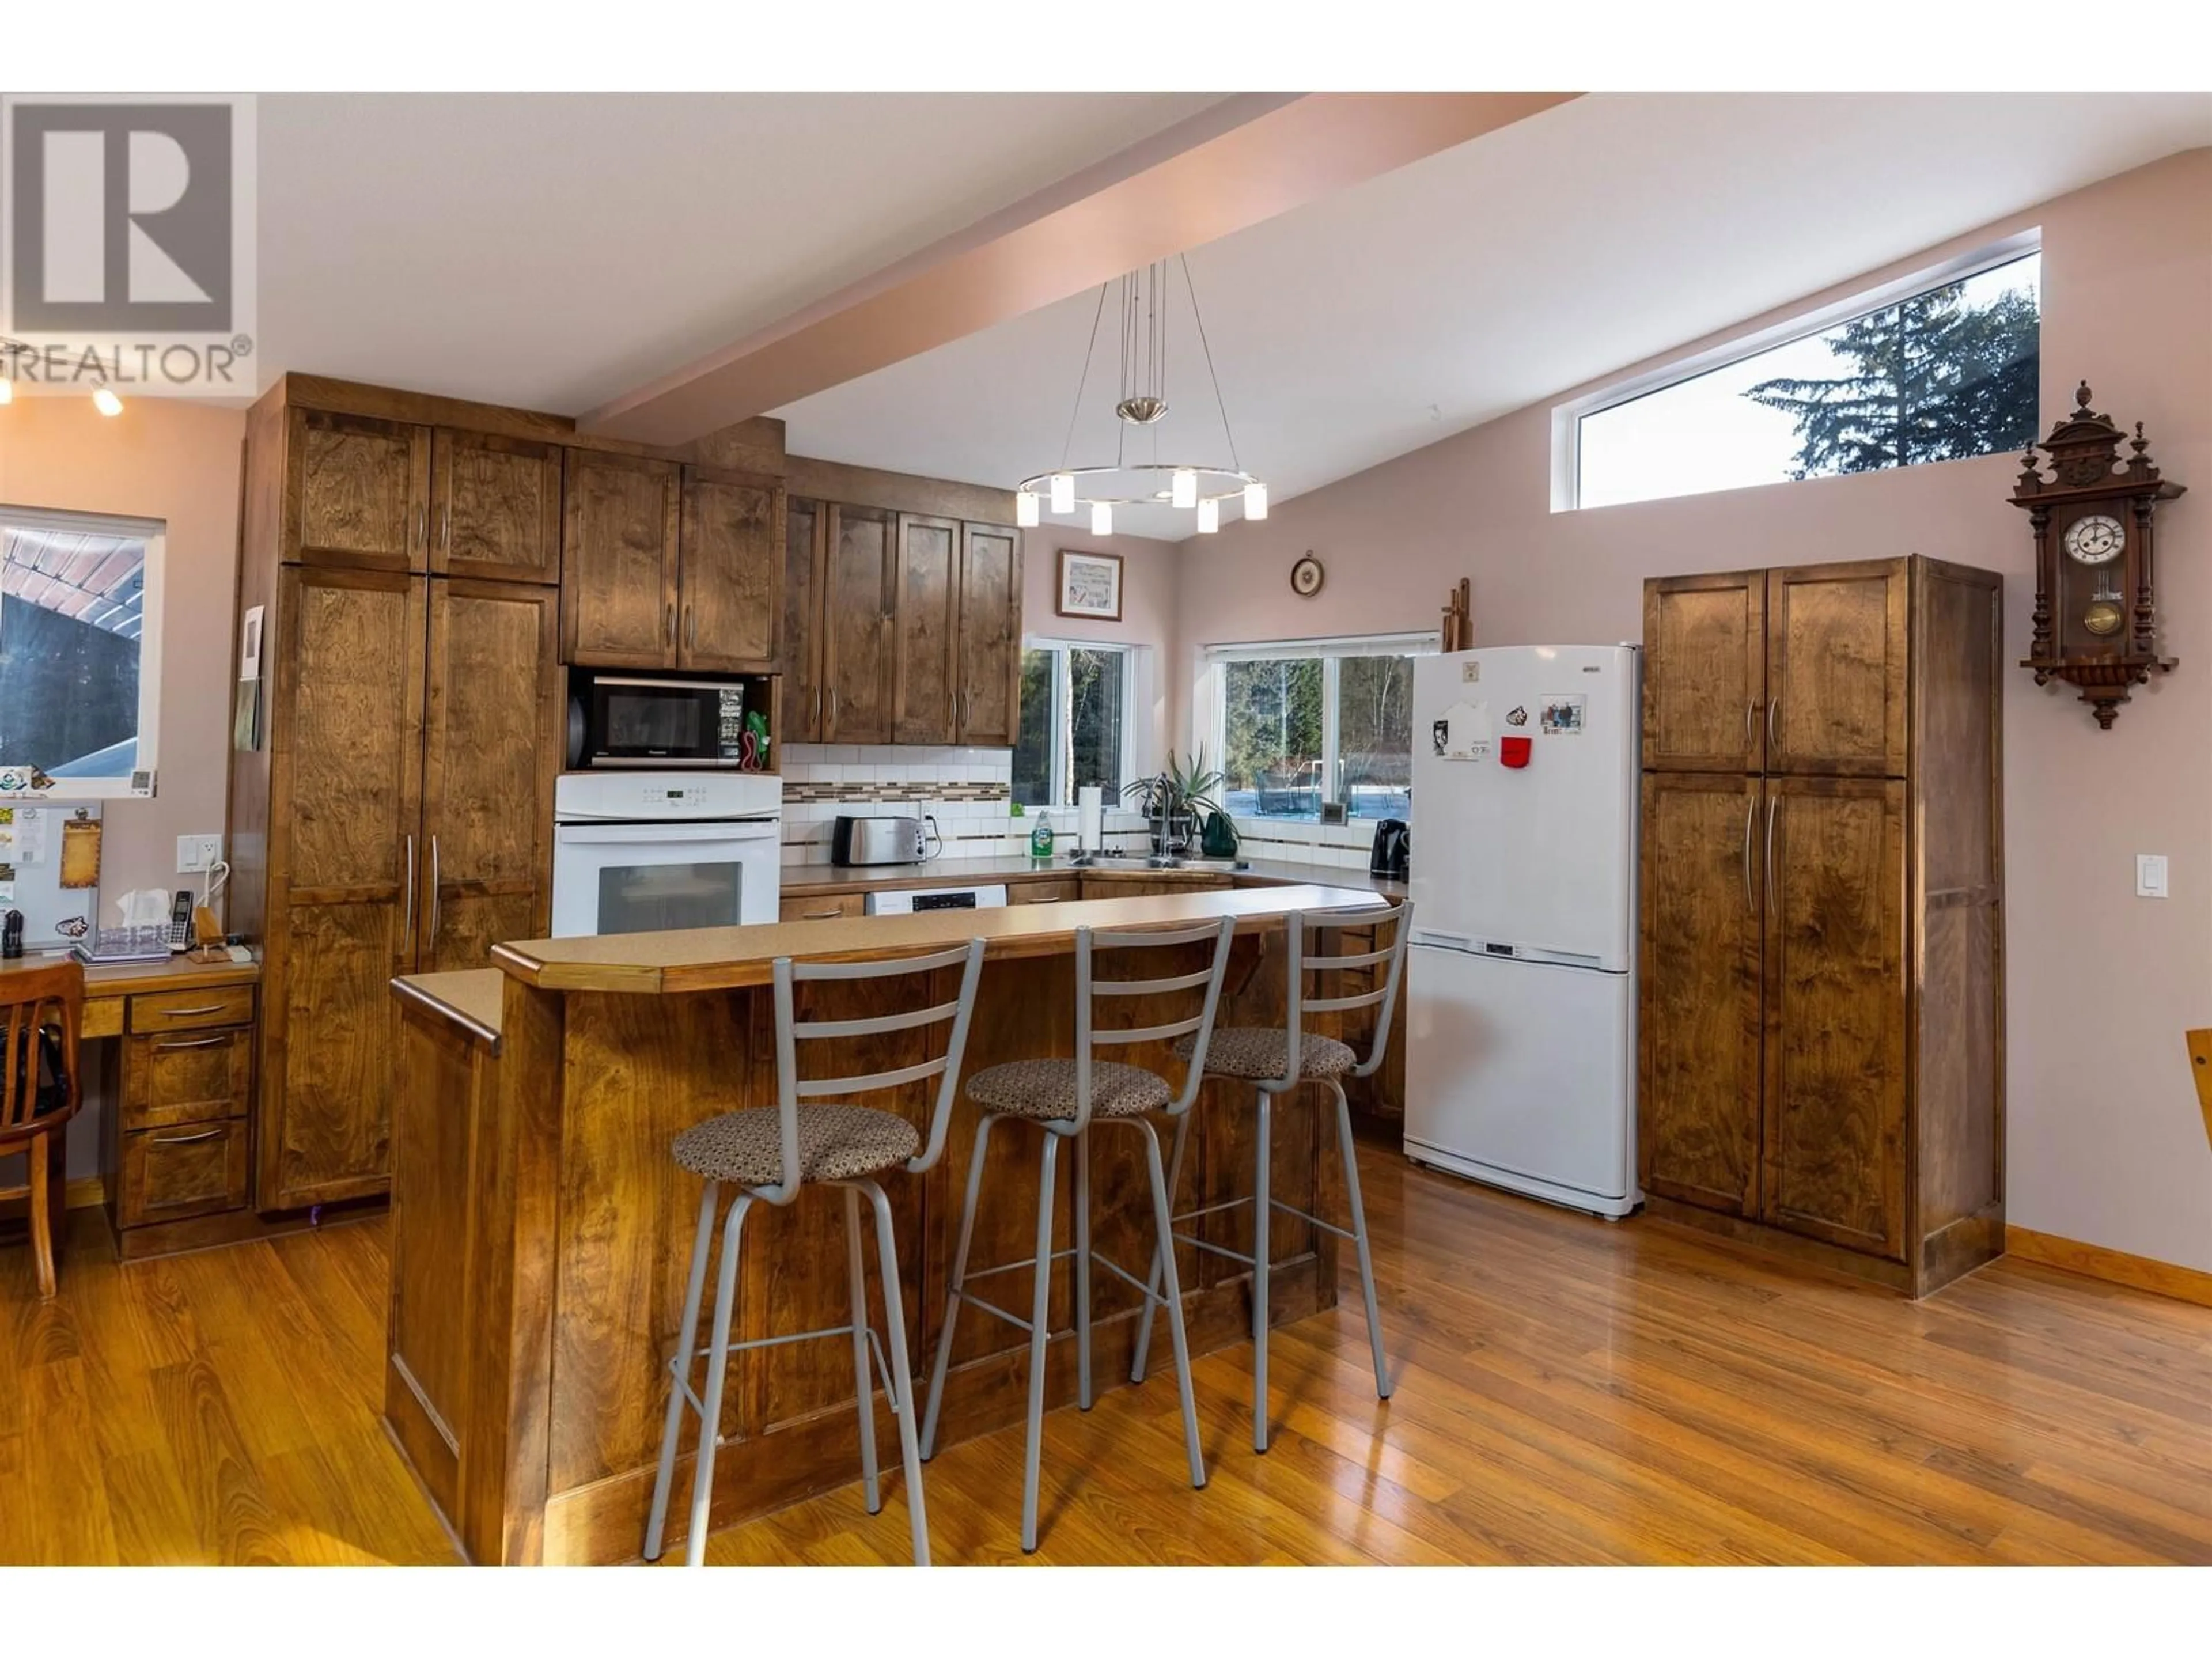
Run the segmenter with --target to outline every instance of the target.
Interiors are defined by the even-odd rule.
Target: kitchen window
[[[1313,822],[1340,804],[1349,821],[1411,817],[1411,702],[1413,659],[1437,649],[1434,634],[1209,647],[1206,654],[1200,696],[1211,712],[1201,722],[1210,760],[1224,772],[1223,804],[1236,817]]]
[[[1118,801],[1121,787],[1133,773],[1130,750],[1134,678],[1133,653],[1124,647],[1071,641],[1036,641],[1024,652],[1019,735],[1012,761],[1012,799],[1025,806],[1069,806],[1081,787],[1097,785],[1109,804]]]
[[[2037,434],[2039,351],[2039,233],[2033,232],[1587,398],[1555,411],[1555,507],[1589,507],[2019,451]]]
[[[0,768],[31,767],[53,779],[49,795],[87,799],[151,794],[154,791],[159,675],[159,616],[165,527],[161,522],[0,506]]]

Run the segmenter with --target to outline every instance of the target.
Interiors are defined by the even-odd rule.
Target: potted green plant
[[[1223,774],[1206,766],[1202,744],[1187,765],[1171,750],[1161,772],[1133,781],[1122,788],[1123,799],[1133,801],[1151,823],[1153,855],[1157,857],[1177,857],[1188,854],[1200,815],[1226,817],[1213,793],[1225,782]]]

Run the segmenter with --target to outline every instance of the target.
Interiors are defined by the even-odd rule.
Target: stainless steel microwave
[[[604,767],[738,767],[742,761],[746,690],[744,682],[577,670],[570,677],[567,764],[569,769]]]

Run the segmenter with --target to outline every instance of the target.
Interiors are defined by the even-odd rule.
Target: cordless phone
[[[178,890],[174,896],[168,932],[168,943],[172,951],[180,951],[189,948],[193,941],[191,923],[194,903],[193,896],[190,890]]]

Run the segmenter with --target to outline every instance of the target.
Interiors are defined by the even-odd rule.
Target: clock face
[[[2125,548],[2125,529],[2118,520],[2105,514],[2092,514],[2075,520],[2065,532],[2062,546],[2068,556],[2083,565],[2094,566],[2105,564],[2118,557]]]
[[[1297,560],[1291,568],[1291,583],[1293,591],[1302,597],[1311,597],[1319,592],[1323,584],[1324,572],[1321,563],[1310,554]]]

